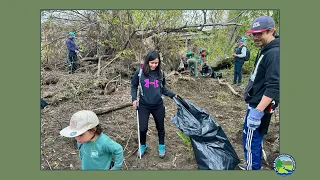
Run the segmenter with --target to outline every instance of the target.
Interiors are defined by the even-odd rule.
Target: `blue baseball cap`
[[[257,18],[253,21],[253,22],[250,27],[250,30],[247,31],[247,33],[254,33],[263,32],[267,30],[275,27],[275,23],[273,19],[269,16],[261,16]]]

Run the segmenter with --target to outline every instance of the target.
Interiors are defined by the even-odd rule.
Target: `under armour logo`
[[[150,82],[149,79],[146,79],[144,80],[145,84],[144,86],[147,88],[149,88],[149,87],[151,83],[154,87],[155,88],[159,87],[158,86],[158,80],[154,80],[153,82]]]
[[[252,27],[253,25],[253,28],[255,28],[260,26],[260,23],[258,22],[254,22],[256,23],[253,23]]]

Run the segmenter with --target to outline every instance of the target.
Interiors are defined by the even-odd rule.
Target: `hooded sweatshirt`
[[[161,105],[163,102],[162,98],[162,94],[171,98],[172,98],[176,95],[175,94],[167,89],[166,86],[165,78],[160,79],[160,78],[157,71],[150,71],[148,75],[147,73],[146,76],[142,71],[141,76],[141,81],[140,81],[142,88],[143,94],[142,96],[140,91],[139,93],[139,97],[140,97],[139,103],[151,107],[155,107]],[[138,68],[136,72],[134,74],[131,83],[131,91],[132,101],[137,100],[137,91],[139,83],[139,76],[138,76],[140,68]],[[162,83],[162,87],[161,89],[161,84],[159,83]]]
[[[280,72],[280,40],[277,38],[261,49],[256,58],[254,68],[251,73],[249,81],[244,93],[244,98],[245,102],[251,105],[258,105],[263,95],[273,99],[274,100],[279,103],[279,94]]]

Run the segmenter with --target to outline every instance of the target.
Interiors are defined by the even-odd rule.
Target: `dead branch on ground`
[[[98,108],[93,110],[93,112],[94,112],[98,115],[108,113],[112,111],[114,111],[125,108],[133,105],[131,104],[133,103],[129,102],[127,103],[121,104],[110,107],[104,108]]]
[[[234,90],[230,84],[226,82],[222,82],[222,79],[221,81],[219,77],[218,80],[218,81],[220,85],[225,85],[230,89],[233,94],[239,97],[241,97],[241,95],[237,92]]]

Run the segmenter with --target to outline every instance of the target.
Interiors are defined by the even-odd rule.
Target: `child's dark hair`
[[[102,132],[102,128],[99,123],[96,127],[96,131],[94,133],[98,135],[100,135]],[[93,128],[89,130],[89,131],[93,131]]]
[[[159,63],[155,70],[156,71],[158,72],[158,77],[159,75],[160,79],[162,78],[161,67],[161,60],[160,56],[158,52],[154,50],[151,50],[146,54],[143,67],[143,72],[145,75],[150,74],[148,73],[152,70],[150,70],[149,61],[152,61],[156,59],[157,58],[159,59]]]

